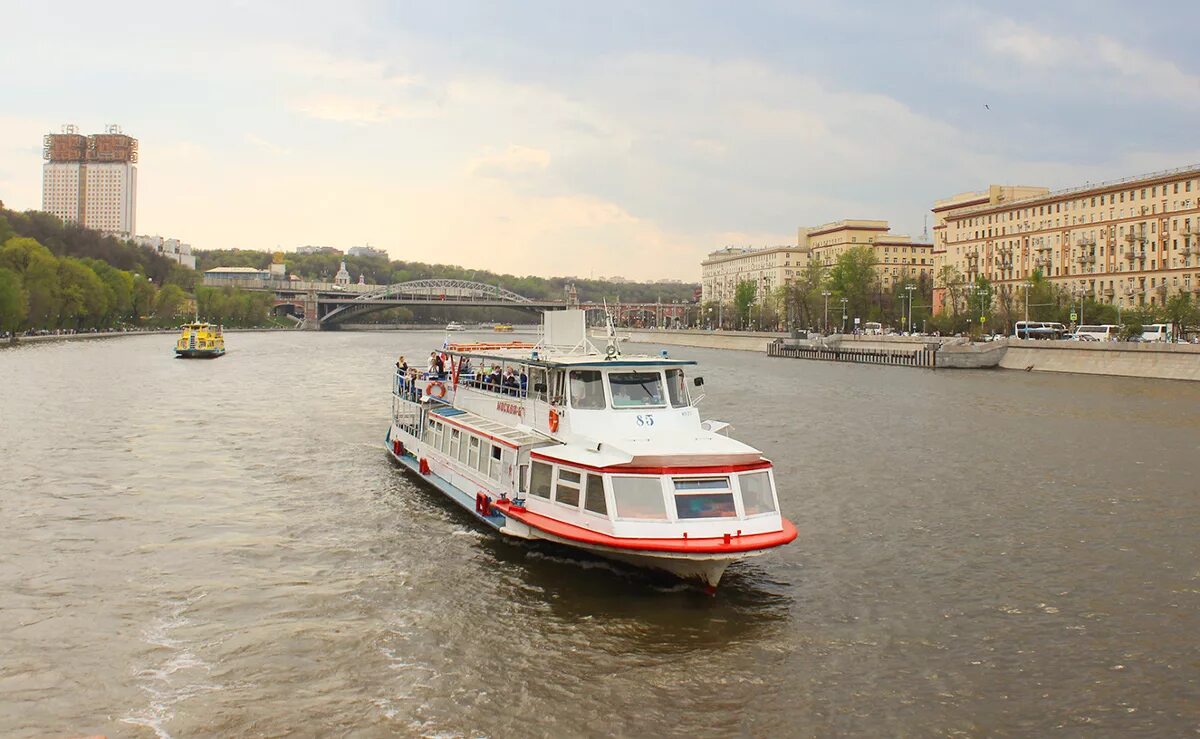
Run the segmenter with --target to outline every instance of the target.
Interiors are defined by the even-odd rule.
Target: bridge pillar
[[[317,295],[315,291],[309,291],[304,297],[303,306],[305,317],[303,325],[303,330],[320,330],[320,320],[319,307],[317,299]]]

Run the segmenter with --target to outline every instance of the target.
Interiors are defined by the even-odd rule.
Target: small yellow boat
[[[182,326],[180,335],[177,341],[175,351],[178,358],[215,358],[221,356],[225,353],[225,348],[221,326],[202,322],[193,322]]]
[[[503,332],[501,333],[513,332],[513,326],[509,324],[495,324],[493,330],[496,332]]]

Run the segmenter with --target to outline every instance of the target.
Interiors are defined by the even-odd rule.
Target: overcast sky
[[[897,232],[919,236],[932,201],[999,182],[1065,187],[1200,162],[1200,11],[1195,3],[1021,2],[993,3],[685,2],[259,2],[149,3],[0,1],[0,201],[17,210],[40,207],[41,136],[71,122],[90,134],[113,122],[140,140],[138,232],[179,237],[199,248],[376,245],[400,259],[460,264],[522,274],[698,279],[701,256],[719,246],[793,243],[797,227],[846,218],[888,218]]]

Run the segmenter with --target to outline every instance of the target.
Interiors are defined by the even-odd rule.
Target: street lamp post
[[[905,288],[905,289],[908,294],[908,306],[907,329],[910,334],[913,333],[912,318],[912,308],[913,292],[917,287],[910,282]]]
[[[828,334],[828,309],[829,297],[831,296],[831,292],[827,291],[823,291],[822,294],[824,297],[824,334]]]
[[[839,301],[842,303],[843,315],[842,334],[846,334],[846,327],[847,319],[848,315],[847,310],[848,299],[846,297],[842,297]]]
[[[1026,281],[1018,285],[1025,291],[1025,306],[1024,319],[1027,323],[1029,320],[1029,290],[1034,285],[1030,282]]]

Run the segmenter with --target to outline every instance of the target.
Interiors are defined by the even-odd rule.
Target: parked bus
[[[1054,322],[1026,321],[1016,321],[1014,328],[1014,337],[1020,339],[1061,339],[1066,332],[1066,328],[1063,324]]]
[[[1143,341],[1155,341],[1170,342],[1174,340],[1172,324],[1145,324],[1143,327],[1142,337]]]
[[[864,325],[864,334],[869,335],[881,335],[883,332],[882,324],[877,322],[866,322]]]
[[[1102,325],[1079,325],[1076,330],[1076,335],[1085,335],[1092,336],[1096,339],[1102,341],[1109,341],[1116,340],[1120,331],[1120,326],[1108,324]]]

